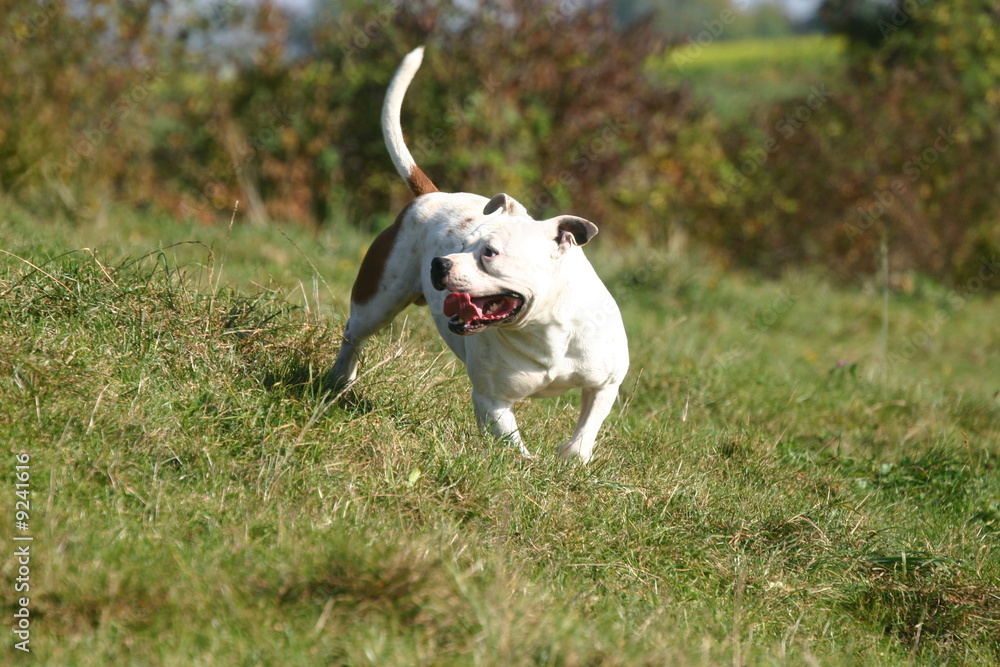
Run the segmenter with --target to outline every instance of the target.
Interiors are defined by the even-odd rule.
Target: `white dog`
[[[511,406],[524,398],[557,396],[572,388],[582,388],[581,413],[573,436],[559,448],[563,457],[578,456],[585,464],[591,458],[598,431],[611,410],[629,364],[627,340],[619,309],[580,248],[599,231],[592,222],[569,215],[541,221],[532,220],[523,206],[504,193],[490,199],[467,193],[441,193],[416,164],[405,144],[399,120],[404,93],[423,60],[422,46],[405,56],[388,89],[382,112],[382,130],[394,166],[416,196],[400,213],[395,222],[375,239],[362,263],[352,292],[350,315],[329,381],[336,387],[348,387],[356,378],[360,349],[368,338],[389,324],[409,304],[429,305],[442,338],[467,367],[476,417],[480,427],[518,446],[527,455]]]

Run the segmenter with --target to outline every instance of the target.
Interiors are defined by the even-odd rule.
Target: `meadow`
[[[721,40],[695,41],[668,52],[650,62],[649,67],[654,76],[669,84],[683,83],[690,86],[697,97],[709,103],[716,114],[726,122],[745,120],[757,106],[778,103],[787,99],[808,97],[813,86],[829,86],[844,71],[846,44],[842,38],[818,34],[785,36],[781,38],[728,41]]]
[[[414,308],[367,349],[361,383],[345,396],[329,397],[316,382],[335,356],[351,281],[369,238],[346,226],[200,226],[150,214],[113,211],[101,222],[79,227],[42,218],[12,205],[0,218],[0,433],[6,454],[0,538],[10,554],[17,536],[32,535],[28,593],[14,593],[17,562],[2,559],[6,627],[14,627],[19,594],[29,598],[31,652],[43,664],[374,664],[379,665],[1000,664],[1000,340],[1000,310],[980,281],[947,288],[928,280],[834,288],[824,275],[803,270],[769,281],[721,268],[702,255],[679,256],[599,236],[587,251],[622,308],[631,343],[632,370],[589,466],[560,462],[553,452],[574,424],[576,396],[524,404],[518,414],[531,460],[477,433],[464,370],[437,338],[427,313]],[[31,497],[26,530],[15,527],[15,464],[26,453]],[[23,657],[8,629],[2,651],[7,661]]]

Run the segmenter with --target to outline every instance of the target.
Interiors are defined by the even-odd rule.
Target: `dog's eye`
[[[485,246],[482,252],[482,256],[486,258],[491,258],[499,255],[499,251],[491,246]]]

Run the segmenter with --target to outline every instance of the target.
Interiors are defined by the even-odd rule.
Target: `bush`
[[[148,0],[133,3],[93,2],[92,13],[72,11],[65,2],[37,2],[33,0],[14,0],[0,6],[4,57],[0,59],[0,193],[11,194],[46,208],[54,206],[67,211],[98,210],[103,202],[93,193],[111,188],[128,164],[130,179],[141,180],[149,173],[151,164],[129,160],[128,156],[149,151],[149,137],[141,130],[148,121],[148,104],[164,74],[155,57],[159,44],[150,31],[150,17],[155,2]],[[95,47],[95,35],[104,37]]]
[[[356,2],[297,23],[267,2],[252,10],[230,3],[208,7],[179,34],[150,29],[157,19],[147,2],[143,11],[71,12],[57,3],[54,17],[7,63],[7,136],[21,137],[0,158],[2,182],[16,182],[40,204],[51,187],[60,188],[68,216],[85,215],[84,198],[152,205],[182,216],[228,221],[234,201],[257,223],[272,217],[322,224],[333,218],[347,218],[364,227],[381,227],[406,193],[385,152],[378,118],[385,88],[403,54],[420,43],[429,45],[424,67],[408,95],[403,120],[413,154],[441,189],[493,193],[506,190],[539,216],[569,210],[593,218],[605,228],[663,238],[669,225],[662,211],[681,210],[703,179],[699,134],[708,121],[686,90],[656,85],[645,76],[645,63],[670,46],[645,22],[616,26],[609,2],[574,9],[535,0],[511,0],[501,12],[484,5],[475,13],[434,2]],[[29,166],[66,146],[86,145],[87,133],[137,85],[147,95],[81,159],[88,165],[55,183]],[[100,33],[102,24],[116,25],[126,37],[112,56],[95,55],[86,39],[62,37]],[[258,36],[236,53],[212,46],[206,37],[240,30]],[[12,75],[26,69],[60,81],[27,81]],[[60,71],[60,62],[84,62],[84,70]],[[18,11],[29,12],[36,4],[25,0]],[[154,62],[152,77],[138,64]]]
[[[98,218],[110,202],[159,208],[184,217],[227,222],[237,199],[241,215],[260,225],[272,218],[318,224],[345,219],[368,230],[383,227],[408,195],[385,153],[378,119],[385,87],[405,51],[427,43],[425,64],[407,97],[402,121],[416,160],[442,189],[512,194],[537,217],[568,211],[593,219],[603,230],[662,244],[689,233],[733,262],[772,273],[790,265],[822,263],[844,277],[872,274],[885,247],[892,267],[997,288],[1000,147],[995,119],[1000,111],[1000,44],[996,4],[982,0],[878,6],[879,40],[863,35],[855,40],[846,74],[801,99],[760,105],[751,118],[719,123],[682,84],[657,81],[648,72],[672,47],[646,20],[617,24],[611,2],[573,4],[517,0],[467,6],[429,1],[387,3],[363,0],[317,9],[318,14],[296,18],[270,2],[185,5],[188,15],[163,2],[65,4],[15,0],[0,9],[11,57],[0,60],[0,189],[39,210],[84,219]]]
[[[714,223],[698,228],[699,235],[738,262],[772,272],[790,264],[822,262],[843,276],[870,275],[877,267],[882,244],[888,249],[890,266],[899,271],[914,270],[954,283],[980,279],[987,288],[1000,289],[997,266],[1000,199],[1000,146],[995,120],[1000,110],[1000,98],[994,85],[1000,74],[1000,46],[996,4],[985,0],[964,0],[946,5],[905,3],[878,23],[886,38],[873,49],[868,40],[855,41],[846,77],[805,98],[760,111],[754,128],[732,127],[721,138],[728,161],[724,164],[725,204],[705,211],[705,216]]]

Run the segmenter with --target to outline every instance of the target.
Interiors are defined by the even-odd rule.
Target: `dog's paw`
[[[584,464],[588,463],[591,458],[591,452],[583,450],[583,443],[579,440],[574,439],[560,445],[558,449],[560,456],[563,460],[578,459]]]
[[[347,378],[335,371],[331,371],[320,378],[318,383],[320,388],[327,393],[334,394],[346,392],[354,383],[354,378]]]

